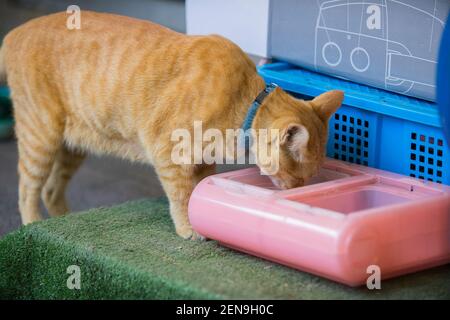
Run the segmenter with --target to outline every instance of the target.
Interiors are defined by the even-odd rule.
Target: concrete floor
[[[70,183],[67,195],[71,210],[78,211],[101,206],[107,206],[120,203],[125,201],[147,197],[156,197],[165,195],[153,170],[150,166],[129,163],[121,160],[109,157],[100,158],[96,157],[88,157]],[[17,148],[14,140],[0,141],[0,236],[18,228],[21,224],[17,204],[18,195],[17,190],[18,183],[17,170]]]

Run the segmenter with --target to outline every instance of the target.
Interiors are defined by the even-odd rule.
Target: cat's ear
[[[303,151],[307,146],[309,139],[309,133],[303,125],[295,123],[292,123],[282,130],[280,139],[281,145],[287,146],[293,157],[298,160],[301,160],[301,156],[303,153]]]
[[[344,92],[339,90],[333,90],[324,93],[318,96],[311,101],[313,108],[319,117],[323,122],[327,122],[332,115],[332,114],[336,112],[341,105],[344,98]]]

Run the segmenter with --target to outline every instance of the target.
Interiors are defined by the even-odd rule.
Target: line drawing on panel
[[[315,29],[314,52],[314,65],[317,72],[322,64],[339,71],[348,73],[349,69],[359,74],[364,74],[377,82],[384,83],[384,88],[407,94],[416,84],[432,88],[435,87],[434,78],[429,74],[435,71],[437,62],[432,49],[433,40],[438,32],[442,32],[445,22],[436,16],[437,8],[437,0],[430,2],[430,12],[398,0],[354,0],[332,0],[321,3],[316,0],[319,8]],[[431,23],[430,30],[424,27],[423,34],[413,36],[430,39],[428,44],[428,56],[421,55],[417,52],[420,48],[412,43],[394,41],[390,35],[389,23],[391,19],[398,24],[400,20],[396,15],[399,11],[417,19],[414,23],[426,25]],[[372,15],[380,20],[371,27],[368,18]],[[401,67],[413,65],[420,70],[426,70],[426,72],[414,72],[409,68]],[[408,26],[405,27],[403,32],[408,33]],[[343,21],[345,15],[347,20]]]

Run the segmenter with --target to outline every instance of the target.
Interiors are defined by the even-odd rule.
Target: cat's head
[[[303,186],[309,178],[315,175],[324,161],[328,134],[328,122],[333,113],[341,106],[344,96],[342,91],[335,90],[324,93],[310,101],[296,99],[278,87],[266,98],[255,117],[253,128],[277,129],[279,133],[279,139],[267,139],[267,148],[274,147],[270,144],[277,144],[278,154],[267,152],[263,155],[256,151],[256,162],[263,173],[268,175],[277,187],[284,189]],[[278,161],[277,170],[273,171],[273,164]],[[268,155],[274,158],[267,162]]]

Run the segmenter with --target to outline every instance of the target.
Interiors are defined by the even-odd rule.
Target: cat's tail
[[[2,82],[6,81],[6,68],[5,63],[4,50],[3,46],[1,47],[0,48],[0,82]]]
[[[2,82],[6,80],[6,68],[5,64],[4,51],[3,47],[0,47],[0,82]]]

